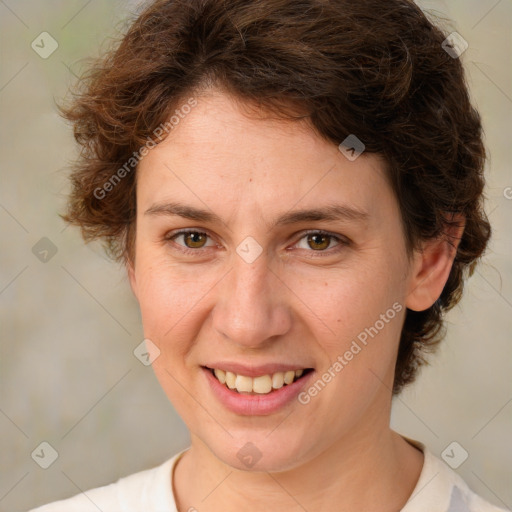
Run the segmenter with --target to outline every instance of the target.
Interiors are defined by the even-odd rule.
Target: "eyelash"
[[[314,258],[319,257],[323,257],[326,252],[328,256],[339,251],[350,244],[349,240],[323,230],[311,230],[303,233],[296,243],[311,234],[328,236],[330,238],[335,240],[339,244],[333,249],[328,249],[316,251],[311,250],[306,252],[316,253],[315,255],[309,256]],[[183,229],[166,235],[165,240],[168,241],[172,241],[180,235],[184,234],[195,233],[201,234],[211,238],[206,232],[193,229]],[[203,248],[191,249],[178,244],[176,249],[185,254],[190,254],[196,256]]]

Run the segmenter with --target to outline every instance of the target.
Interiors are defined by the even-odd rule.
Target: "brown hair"
[[[158,0],[150,3],[131,24],[123,38],[91,67],[80,83],[83,88],[61,113],[74,124],[74,134],[83,151],[72,173],[72,188],[65,220],[80,226],[85,240],[103,238],[112,257],[126,260],[133,257],[134,222],[136,209],[135,175],[126,164],[154,136],[154,132],[192,92],[213,83],[248,104],[254,104],[288,119],[306,119],[321,136],[337,145],[352,133],[364,143],[368,152],[381,154],[388,164],[389,177],[398,200],[409,254],[423,240],[444,235],[450,213],[462,213],[467,221],[447,283],[435,305],[422,312],[407,310],[399,347],[393,392],[398,393],[404,385],[413,381],[418,367],[425,362],[424,352],[433,349],[444,336],[442,315],[460,300],[466,275],[471,275],[489,240],[491,229],[482,207],[485,152],[479,115],[471,104],[460,59],[451,57],[442,46],[446,36],[411,0],[260,0]]]

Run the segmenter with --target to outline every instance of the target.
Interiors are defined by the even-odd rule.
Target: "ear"
[[[452,266],[465,226],[465,218],[461,215],[453,215],[449,221],[449,225],[445,227],[443,234],[436,238],[425,241],[420,250],[415,251],[411,268],[409,287],[405,305],[409,309],[416,311],[422,311],[431,307],[440,296],[449,276]]]
[[[130,258],[126,263],[125,265],[130,284],[130,286],[135,297],[138,299],[138,291],[136,279],[135,274],[134,263]]]

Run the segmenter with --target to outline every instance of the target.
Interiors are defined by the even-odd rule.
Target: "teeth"
[[[284,385],[288,385],[303,375],[304,369],[299,369],[294,371],[292,370],[284,372],[277,372],[271,375],[269,374],[260,376],[253,378],[246,376],[237,374],[219,369],[214,369],[213,372],[215,376],[221,383],[226,385],[229,389],[236,390],[240,393],[247,393],[268,394],[274,389],[280,389]]]
[[[263,375],[252,379],[252,392],[264,394],[269,393],[272,389],[272,379],[270,375]]]
[[[278,389],[282,387],[284,384],[284,375],[281,371],[272,375],[272,386],[274,389]]]
[[[249,377],[241,375],[237,375],[235,383],[235,386],[238,392],[252,392],[253,384],[253,379]]]
[[[225,382],[228,387],[228,388],[233,389],[235,388],[236,376],[234,373],[227,371],[225,377]]]
[[[287,384],[287,385],[292,383],[295,377],[295,371],[286,371],[284,375],[284,383]]]
[[[214,372],[215,375],[219,381],[223,384],[226,382],[226,372],[220,369],[215,369]]]

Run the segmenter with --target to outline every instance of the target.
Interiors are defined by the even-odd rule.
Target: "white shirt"
[[[120,479],[115,483],[86,491],[68,499],[58,501],[33,509],[28,512],[96,512],[100,511],[105,512],[178,512],[176,506],[172,488],[172,473],[177,462],[186,449],[157,467],[136,473]],[[443,462],[426,449],[422,444],[408,439],[424,452],[424,464],[418,481],[409,499],[400,512],[505,512],[505,510],[492,505],[471,491],[463,479]]]

